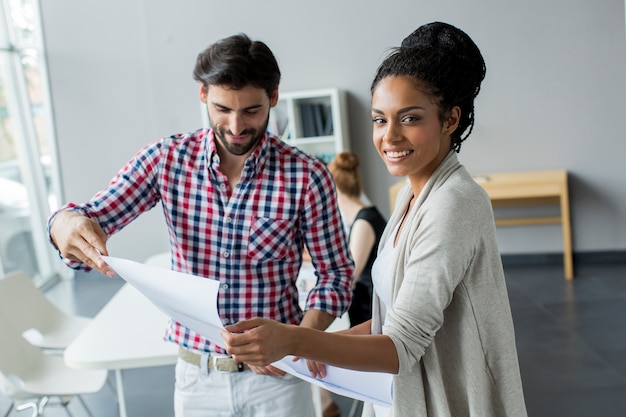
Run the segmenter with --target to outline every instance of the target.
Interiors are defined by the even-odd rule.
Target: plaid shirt
[[[201,129],[192,133],[164,138],[148,145],[138,152],[112,180],[108,186],[83,205],[69,204],[60,209],[79,211],[98,222],[108,236],[120,230],[139,215],[161,202],[168,229],[174,270],[221,281],[218,299],[219,313],[225,325],[256,317],[263,317],[297,325],[304,315],[299,306],[296,281],[301,264],[304,244],[308,248],[318,279],[306,302],[306,309],[318,309],[335,316],[343,314],[349,305],[352,264],[336,200],[333,180],[323,163],[267,134],[245,163],[239,182],[232,189],[226,177],[219,171],[220,159],[216,151],[213,132],[209,129]],[[172,321],[166,332],[166,338],[184,347],[199,351],[221,353],[220,349],[192,330]],[[88,269],[85,264],[63,259],[71,268]]]

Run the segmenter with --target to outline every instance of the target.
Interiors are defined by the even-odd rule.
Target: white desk
[[[120,417],[127,417],[121,370],[125,369],[175,364],[178,356],[178,345],[164,341],[163,336],[169,319],[132,286],[125,284],[102,309],[84,331],[65,349],[64,358],[68,366],[79,369],[106,369],[115,371]]]

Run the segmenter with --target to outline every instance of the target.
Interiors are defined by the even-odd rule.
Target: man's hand
[[[278,377],[282,377],[287,373],[271,365],[265,366],[256,366],[248,364],[249,368],[256,374],[272,376]]]
[[[75,261],[81,262],[97,270],[107,276],[111,277],[115,276],[115,272],[106,264],[101,255],[108,255],[106,244],[107,236],[98,223],[79,213],[68,211],[61,211],[56,215],[50,228],[50,233],[52,240],[55,244],[63,257]]]

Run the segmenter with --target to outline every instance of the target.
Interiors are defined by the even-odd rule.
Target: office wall
[[[392,0],[385,2],[358,0],[305,2],[273,0],[228,2],[141,0],[112,0],[105,3],[73,0],[58,0],[42,4],[65,197],[77,202],[89,198],[145,143],[160,136],[193,130],[201,124],[198,87],[190,76],[197,53],[216,39],[242,31],[265,42],[274,50],[283,71],[282,91],[335,87],[347,89],[352,147],[362,159],[367,195],[388,215],[387,187],[398,180],[390,176],[371,145],[370,97],[369,86],[374,73],[389,47],[398,45],[403,37],[421,24],[435,20],[447,21],[466,30],[481,48],[487,64],[487,76],[476,104],[477,125],[459,157],[472,173],[561,168],[569,170],[574,246],[575,252],[620,251],[626,250],[626,143],[622,120],[626,117],[626,47],[623,0],[554,0],[550,1],[450,0],[434,1]],[[167,248],[167,239],[158,209],[114,238],[110,245],[116,255],[139,259]],[[502,253],[543,253],[561,251],[560,229],[556,226],[498,229]]]

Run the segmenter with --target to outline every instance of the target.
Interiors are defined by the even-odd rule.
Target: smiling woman
[[[376,415],[436,417],[470,415],[526,417],[526,413],[515,343],[515,336],[489,198],[457,159],[461,144],[472,131],[474,102],[485,74],[485,65],[479,49],[465,32],[447,23],[434,22],[422,26],[405,38],[400,48],[395,48],[379,67],[372,86],[373,143],[391,174],[408,178],[399,194],[394,210],[381,237],[376,259],[372,267],[373,299],[371,320],[340,332],[324,332],[287,325],[261,318],[247,320],[228,326],[222,335],[228,352],[237,361],[259,366],[291,355],[309,359],[308,367],[313,377],[325,377],[327,364],[360,371],[393,373],[393,402],[391,410],[374,405]]]
[[[374,145],[391,174],[395,176],[409,176],[415,182],[417,194],[451,149],[451,133],[457,129],[460,115],[460,108],[455,106],[448,110],[444,121],[440,120],[440,107],[430,95],[415,87],[415,81],[411,75],[385,77],[381,80],[374,91],[372,100],[373,136]]]

